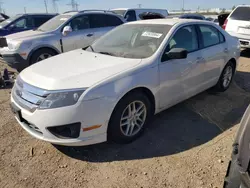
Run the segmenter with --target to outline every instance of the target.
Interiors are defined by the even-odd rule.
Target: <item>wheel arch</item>
[[[234,66],[234,71],[236,71],[237,63],[235,58],[231,58],[228,62],[232,62]]]
[[[111,115],[110,119],[111,118],[113,114],[115,109],[121,100],[125,97],[135,92],[140,92],[144,94],[149,100],[152,108],[151,111],[152,109],[152,114],[155,114],[156,108],[156,104],[155,97],[152,91],[148,88],[144,86],[139,86],[141,87],[137,87],[130,90],[124,94],[119,99],[115,105],[111,114]]]
[[[32,50],[29,54],[28,57],[28,61],[30,64],[30,61],[34,53],[40,50],[44,49],[48,49],[53,51],[57,55],[61,53],[58,49],[52,46],[46,46],[48,45],[44,46],[40,46],[33,49]]]

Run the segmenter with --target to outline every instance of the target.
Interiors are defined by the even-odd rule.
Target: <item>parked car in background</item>
[[[205,20],[213,22],[218,25],[219,25],[219,22],[217,16],[215,17],[209,17],[205,18]]]
[[[225,22],[223,26],[224,29],[231,35],[238,38],[240,40],[241,46],[241,47],[246,48],[250,48],[250,5],[239,5],[241,6],[237,6],[228,17]]]
[[[205,16],[204,16],[200,14],[195,14],[187,13],[189,14],[184,14],[178,17],[181,19],[191,19],[202,20],[206,20]]]
[[[19,72],[30,65],[55,55],[65,52],[80,48],[83,48],[89,45],[98,38],[115,27],[124,23],[123,18],[111,12],[107,11],[89,10],[77,12],[67,12],[63,14],[57,16],[47,22],[35,30],[10,35],[6,37],[7,45],[0,49],[0,53],[2,57],[8,65],[18,70]]]
[[[2,13],[0,13],[0,22],[2,22],[7,19],[9,19],[9,16],[6,15]]]
[[[249,147],[250,141],[250,106],[249,106],[244,114],[240,124],[240,127],[237,133],[236,138],[233,145],[232,159],[229,163],[228,168],[225,179],[224,186],[223,188],[249,188],[250,186],[250,151]]]
[[[160,19],[167,18],[161,14],[152,12],[145,12],[139,15],[139,16],[141,20],[154,19]]]
[[[162,16],[167,17],[169,15],[167,10],[165,9],[151,9],[135,8],[136,9],[130,8],[132,9],[126,8],[118,8],[116,9],[111,9],[111,11],[124,17],[127,22],[140,20],[142,19],[140,15],[143,14],[147,13],[147,12],[160,14]]]
[[[15,33],[23,31],[25,31],[37,28],[47,21],[57,15],[55,14],[19,14],[4,21],[0,23],[0,36],[4,36]]]
[[[230,14],[231,13],[223,13],[219,15],[218,16],[218,21],[220,26],[223,27],[224,24],[226,20]]]
[[[11,99],[12,109],[18,122],[25,130],[36,138],[56,144],[74,146],[94,144],[110,140],[120,143],[128,143],[138,138],[143,131],[152,115],[157,113],[197,94],[209,88],[213,87],[218,91],[222,92],[228,89],[233,78],[240,54],[239,41],[231,36],[220,27],[210,22],[179,19],[154,19],[127,23],[116,28],[97,40],[85,50],[80,49],[56,56],[31,66],[20,73],[12,90]]]

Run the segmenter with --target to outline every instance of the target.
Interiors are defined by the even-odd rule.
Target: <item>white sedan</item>
[[[55,144],[71,146],[87,145],[112,140],[118,143],[128,143],[136,139],[143,131],[152,115],[156,114],[213,86],[217,91],[222,92],[228,89],[233,78],[236,68],[240,53],[240,45],[237,39],[233,38],[218,26],[210,22],[204,21],[176,19],[160,19],[158,20],[148,20],[128,23],[118,27],[97,40],[94,44],[85,50],[81,49],[62,54],[35,64],[21,72],[12,90],[11,99],[12,110],[18,122],[28,133],[37,138]]]

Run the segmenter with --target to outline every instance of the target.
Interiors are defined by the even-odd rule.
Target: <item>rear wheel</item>
[[[126,96],[119,102],[115,108],[110,120],[108,130],[108,139],[113,141],[117,143],[129,143],[133,141],[139,137],[143,131],[150,118],[151,114],[151,105],[149,100],[144,94],[139,92],[135,92],[130,94]]]
[[[218,82],[215,87],[215,90],[219,92],[223,92],[227,90],[229,87],[233,79],[234,74],[235,70],[235,66],[234,65],[231,61],[227,63],[227,64],[223,70],[220,77]]]
[[[53,56],[57,54],[52,50],[50,49],[41,49],[37,51],[32,55],[30,62],[30,66],[31,65],[40,61],[44,60]]]

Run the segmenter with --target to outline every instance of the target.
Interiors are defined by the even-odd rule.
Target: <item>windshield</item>
[[[146,24],[129,24],[123,25],[118,27],[105,35],[98,40],[92,45],[92,49],[90,48],[86,49],[89,51],[93,51],[99,53],[110,55],[118,57],[129,58],[140,59],[149,57],[153,55],[157,50],[172,26],[168,25]]]
[[[112,12],[113,12],[124,17],[125,13],[127,10],[112,10]]]
[[[3,28],[15,20],[21,17],[21,15],[17,15],[15,16],[10,18],[0,23],[0,28]]]
[[[231,14],[230,19],[236,20],[249,21],[250,21],[250,7],[239,7],[237,8],[236,8],[234,12]]]
[[[56,30],[57,28],[69,20],[70,17],[71,19],[72,15],[59,15],[55,17],[46,22],[37,29],[37,30],[45,32],[48,32]]]

